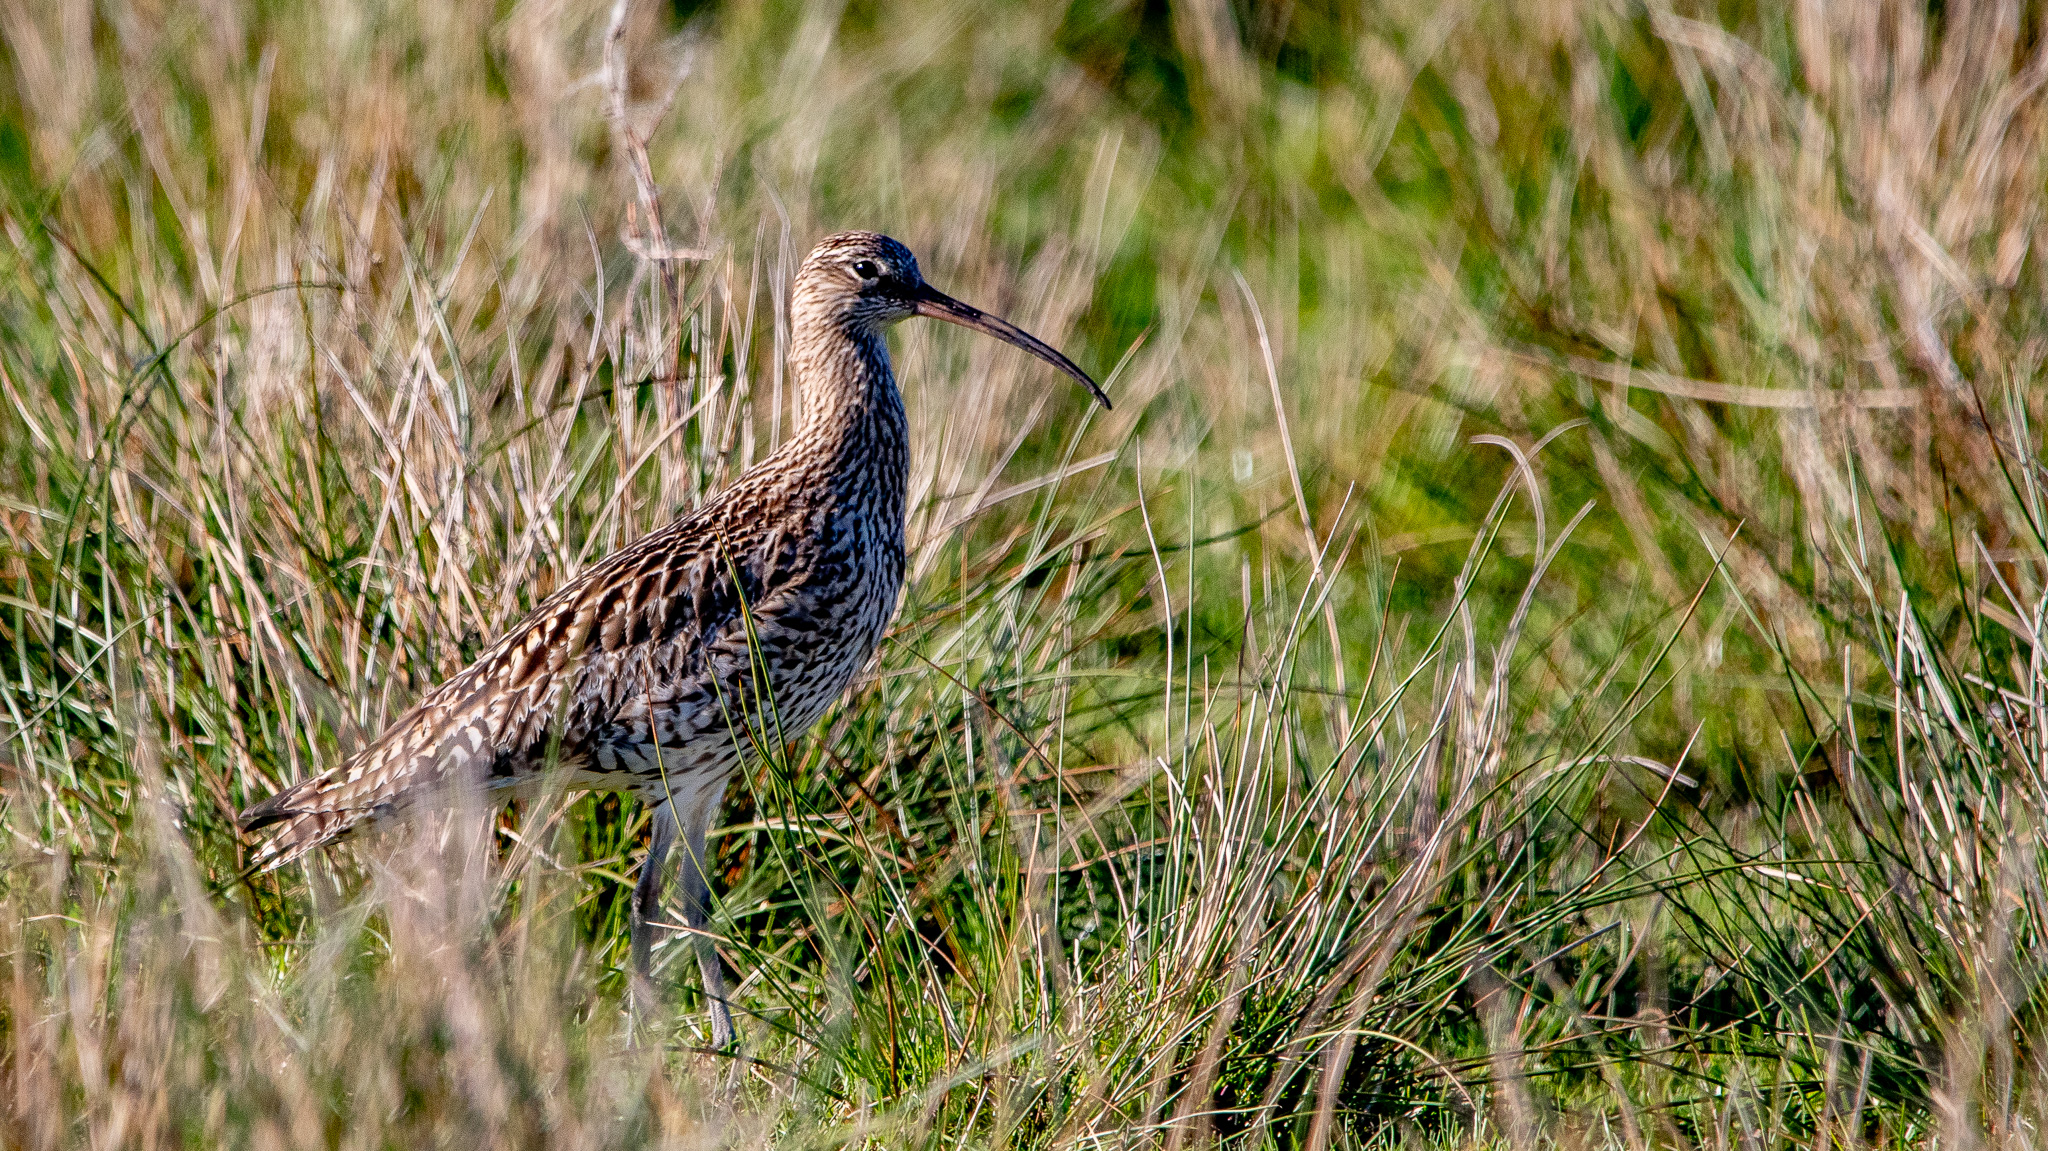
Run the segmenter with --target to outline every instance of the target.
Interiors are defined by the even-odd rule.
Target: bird
[[[974,329],[1022,349],[1079,383],[1106,410],[1110,399],[1090,375],[1050,344],[928,285],[908,247],[875,231],[845,231],[824,238],[801,264],[791,286],[789,364],[799,387],[795,430],[774,452],[699,507],[612,553],[556,590],[462,670],[440,683],[352,757],[244,809],[237,822],[245,833],[272,829],[250,855],[250,875],[286,866],[343,837],[447,797],[451,786],[479,786],[493,798],[535,793],[548,786],[631,793],[652,811],[649,841],[630,903],[632,980],[636,996],[652,996],[650,954],[664,902],[664,864],[679,839],[682,920],[691,931],[716,1047],[735,1041],[723,969],[709,932],[708,833],[734,770],[807,731],[869,661],[895,611],[904,578],[909,426],[883,334],[898,321],[921,315]]]

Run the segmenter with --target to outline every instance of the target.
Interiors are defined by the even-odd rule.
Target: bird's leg
[[[665,882],[665,858],[677,836],[678,826],[674,812],[667,801],[653,806],[650,845],[636,884],[631,911],[632,992],[636,1007],[651,1011],[659,1001],[651,981],[651,947],[655,928],[660,916]]]
[[[693,931],[692,943],[697,953],[703,989],[711,1014],[713,1045],[722,1048],[733,1043],[735,1032],[729,1008],[723,970],[709,927],[708,863],[705,842],[710,820],[716,809],[712,804],[701,804],[699,810],[690,812],[687,826],[683,827],[685,854],[679,866],[682,887],[681,898],[684,923]]]

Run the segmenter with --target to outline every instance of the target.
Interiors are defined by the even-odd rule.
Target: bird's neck
[[[790,449],[822,467],[843,498],[857,501],[901,524],[908,459],[908,429],[906,416],[881,332],[871,329],[847,329],[835,326],[815,328],[792,347],[791,362],[799,397],[798,422]]]

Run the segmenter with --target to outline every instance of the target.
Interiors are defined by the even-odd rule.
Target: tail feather
[[[382,739],[341,766],[287,787],[242,812],[238,820],[244,832],[276,827],[250,858],[253,873],[261,873],[291,864],[318,848],[337,841],[394,805],[404,784],[417,781],[434,763],[438,749],[432,749],[416,763],[394,762]]]
[[[463,671],[441,684],[347,763],[286,788],[243,811],[238,819],[244,831],[282,825],[252,856],[252,874],[287,865],[449,779],[483,780],[493,767],[513,771],[534,757],[569,680],[586,671],[577,660],[601,604],[584,585],[630,567],[639,553],[630,548],[561,591]],[[576,696],[585,708],[570,718],[568,735],[587,730],[595,701],[583,690]]]
[[[289,786],[240,813],[237,821],[244,832],[279,826],[251,857],[251,874],[258,874],[291,864],[316,849],[339,840],[375,818],[393,810],[408,797],[430,791],[453,774],[479,774],[492,757],[500,718],[497,707],[450,705],[469,693],[464,675],[444,685],[344,764]]]
[[[245,832],[281,824],[257,849],[250,860],[252,874],[266,872],[293,863],[315,849],[342,838],[359,823],[376,812],[374,806],[361,806],[342,793],[336,782],[345,778],[350,764],[293,785],[240,813],[239,824]]]

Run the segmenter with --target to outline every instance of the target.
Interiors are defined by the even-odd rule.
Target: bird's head
[[[981,331],[1028,352],[1075,379],[1107,410],[1110,401],[1091,377],[1063,354],[1017,327],[939,292],[924,281],[914,255],[900,242],[875,232],[851,231],[828,236],[808,256],[797,273],[792,302],[800,324],[806,320],[838,327],[877,331],[911,316],[927,316]]]

